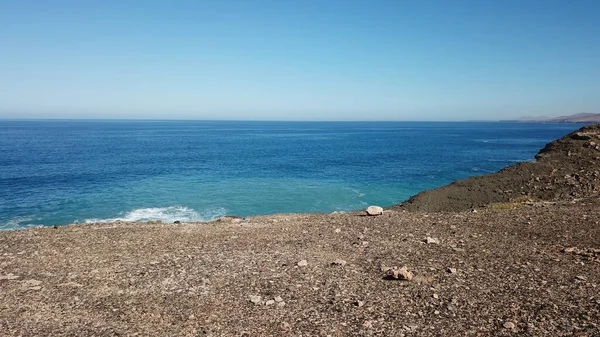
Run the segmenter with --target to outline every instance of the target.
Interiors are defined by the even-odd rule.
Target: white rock
[[[366,214],[372,216],[380,215],[383,214],[383,208],[379,206],[369,206],[366,210]]]
[[[249,295],[249,300],[253,303],[257,305],[261,304],[262,302],[262,297],[257,295]]]
[[[268,305],[272,305],[275,304],[275,301],[273,300],[269,300],[264,304]]]
[[[277,302],[282,302],[283,300],[284,299],[280,296],[277,296],[273,299]]]
[[[503,324],[504,328],[509,329],[515,329],[516,327],[516,325],[512,322],[508,321]]]
[[[440,243],[439,239],[430,237],[426,237],[425,243],[426,242],[428,244],[438,244]]]
[[[300,267],[304,267],[308,265],[308,264],[307,260],[302,260],[300,261],[296,264]]]

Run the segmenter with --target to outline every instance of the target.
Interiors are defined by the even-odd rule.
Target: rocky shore
[[[186,336],[468,336],[600,336],[600,208],[598,171],[600,167],[600,126],[588,126],[547,145],[535,163],[518,164],[488,176],[472,178],[421,194],[404,203],[369,216],[362,212],[326,214],[287,214],[240,219],[233,217],[207,223],[104,223],[0,232],[0,334],[11,336],[57,335]]]

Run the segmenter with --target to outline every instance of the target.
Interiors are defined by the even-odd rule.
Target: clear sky
[[[493,0],[454,1],[248,0],[141,1],[111,0],[0,1],[0,118],[95,118],[313,120],[443,120],[502,119],[526,116],[553,116],[584,112],[600,112],[600,0],[533,1]]]

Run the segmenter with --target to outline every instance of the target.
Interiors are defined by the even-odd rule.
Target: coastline
[[[515,185],[521,198],[507,197],[475,208],[470,204],[456,211],[457,200],[468,199],[473,187],[484,179],[497,180],[495,174],[466,180],[422,194],[410,202],[389,209],[379,216],[364,216],[363,212],[286,214],[242,218],[226,217],[220,221],[175,224],[123,222],[73,225],[0,232],[0,326],[7,335],[174,335],[196,336],[265,335],[362,335],[433,336],[457,334],[506,336],[513,335],[600,335],[600,266],[600,212],[594,169],[581,170],[582,163],[599,163],[585,128],[549,144],[540,154],[537,162],[548,175],[532,175],[528,163],[501,170],[520,180],[501,180]],[[414,275],[410,280],[391,279],[387,268],[404,267]],[[422,210],[436,198],[437,211]],[[552,170],[578,170],[566,176]],[[554,186],[549,195],[542,186]]]

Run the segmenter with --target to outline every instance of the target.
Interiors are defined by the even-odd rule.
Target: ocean
[[[546,143],[579,128],[582,124],[507,123],[497,122],[261,122],[239,121],[157,121],[65,120],[24,121],[0,120],[0,230],[30,227],[120,220],[131,221],[161,220],[166,222],[183,221],[206,221],[225,215],[243,216],[280,213],[350,211],[373,205],[388,206],[400,202],[421,191],[444,185],[461,178],[490,173],[517,162],[534,160],[534,156]]]

